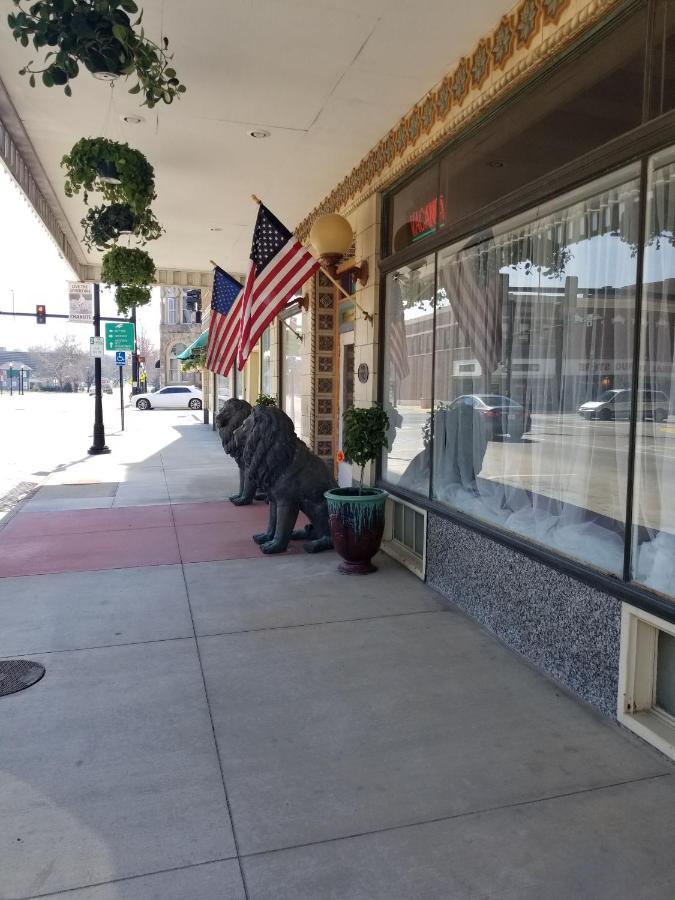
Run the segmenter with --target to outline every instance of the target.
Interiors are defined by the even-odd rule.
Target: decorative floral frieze
[[[479,43],[471,59],[471,84],[473,88],[480,89],[488,76],[490,69],[489,39],[482,39]]]
[[[501,21],[492,38],[492,50],[491,52],[494,65],[498,69],[503,69],[507,62],[513,54],[514,36],[513,19],[509,16],[504,16]]]
[[[516,12],[516,22],[515,27],[517,48],[528,48],[538,28],[541,11],[538,0],[523,0]]]
[[[462,58],[452,74],[447,76],[400,120],[315,210],[298,225],[296,232],[301,239],[306,238],[314,218],[343,208],[356,197],[361,198],[396,177],[406,165],[417,161],[482,112],[483,108],[524,78],[588,28],[620,0],[576,0],[579,12],[562,20],[562,13],[572,5],[572,0],[522,0],[511,13],[503,16],[491,35],[483,37],[468,56]],[[549,33],[542,33],[546,25]]]
[[[462,59],[453,76],[451,90],[454,103],[458,104],[462,102],[468,92],[470,80],[469,75],[469,67],[466,59]]]

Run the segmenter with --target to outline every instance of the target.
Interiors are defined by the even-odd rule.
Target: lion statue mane
[[[243,460],[244,452],[244,446],[237,443],[234,436],[235,432],[251,414],[253,408],[246,400],[232,398],[226,401],[216,417],[216,424],[221,440],[224,451],[235,460],[239,469],[240,483],[239,493],[229,497],[230,501],[238,505],[250,505],[256,493],[255,483],[249,480],[250,495],[245,492],[245,468]]]
[[[306,552],[317,552],[332,547],[327,506],[323,493],[337,486],[322,460],[316,455],[297,437],[292,420],[278,407],[257,407],[236,432],[235,440],[243,449],[243,458],[247,480],[254,481],[259,489],[266,491],[270,505],[268,530],[252,537],[260,546],[265,554],[285,552],[290,539],[307,538],[303,546]],[[308,517],[310,525],[299,531],[294,531],[294,525],[301,510]]]

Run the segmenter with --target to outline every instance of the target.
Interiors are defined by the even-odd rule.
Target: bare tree
[[[69,383],[76,386],[82,379],[81,374],[87,360],[76,339],[72,334],[55,339],[53,348],[37,347],[31,348],[30,352],[38,364],[39,374],[57,382],[60,389],[63,390],[65,385]]]

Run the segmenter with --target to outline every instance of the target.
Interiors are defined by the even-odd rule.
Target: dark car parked
[[[463,405],[472,407],[483,419],[487,428],[488,440],[505,439],[520,440],[525,432],[531,429],[531,417],[524,407],[506,396],[495,394],[473,394],[459,396],[448,405],[451,409]]]

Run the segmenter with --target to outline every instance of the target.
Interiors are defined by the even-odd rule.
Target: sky
[[[68,282],[78,280],[76,275],[61,255],[53,239],[12,177],[0,160],[0,311],[35,312],[36,303],[46,304],[47,313],[68,313]],[[55,339],[71,334],[77,339],[83,350],[87,350],[94,326],[47,318],[47,325],[38,325],[33,317],[16,317],[1,315],[0,320],[0,346],[10,350],[26,350],[32,346],[51,346]],[[154,288],[151,304],[137,311],[139,329],[147,333],[155,345],[159,347],[159,325],[160,311],[159,288]],[[112,292],[101,288],[101,315],[118,316]]]

